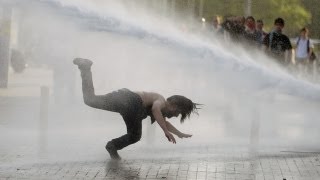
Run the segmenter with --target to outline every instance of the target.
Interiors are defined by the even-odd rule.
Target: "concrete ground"
[[[304,151],[286,147],[272,146],[253,146],[231,143],[207,143],[184,140],[179,140],[177,145],[168,144],[162,136],[158,143],[153,143],[157,137],[148,131],[151,126],[144,130],[144,135],[140,142],[124,149],[119,152],[122,157],[122,161],[112,161],[104,148],[107,141],[114,137],[120,136],[125,131],[124,126],[117,115],[96,111],[86,107],[81,102],[53,104],[51,92],[47,115],[41,105],[40,86],[46,86],[52,89],[52,72],[47,69],[28,69],[22,74],[15,74],[10,72],[10,82],[7,89],[0,89],[0,112],[1,116],[0,123],[0,179],[143,179],[234,179],[246,179],[281,180],[320,179],[320,152]],[[110,120],[106,123],[106,116]]]
[[[164,148],[160,149],[146,148],[137,148],[125,151],[125,155],[121,161],[112,161],[105,152],[105,156],[97,157],[92,156],[91,151],[86,154],[81,154],[80,160],[61,160],[47,159],[45,155],[31,159],[34,161],[19,163],[19,158],[25,154],[20,155],[3,152],[1,157],[0,176],[1,179],[210,179],[221,179],[236,180],[252,179],[271,180],[294,179],[298,180],[303,179],[320,179],[320,170],[319,153],[302,153],[274,151],[249,153],[241,150],[238,146],[233,149],[226,147],[204,146],[199,147],[189,147],[184,149],[178,148]]]

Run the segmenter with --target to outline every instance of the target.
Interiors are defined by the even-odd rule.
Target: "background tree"
[[[318,0],[302,0],[302,3],[305,8],[311,13],[311,17],[310,24],[308,24],[308,25],[310,32],[311,37],[315,38],[320,39],[320,11],[319,9],[320,5],[320,1]]]
[[[201,18],[201,14],[207,21],[207,23],[211,23],[212,19],[216,14],[223,17],[232,15],[237,16],[245,16],[247,8],[248,2],[251,2],[251,15],[255,17],[255,19],[262,19],[264,22],[266,31],[270,31],[272,29],[275,17],[283,17],[286,23],[284,31],[290,37],[294,37],[298,35],[301,28],[305,26],[308,26],[310,30],[312,38],[320,38],[320,13],[319,9],[320,5],[320,0],[160,0],[145,0],[145,4],[153,4],[155,9],[161,9],[165,8],[166,12],[170,12],[169,14],[174,16],[183,17],[181,21],[185,20],[187,22],[192,19],[200,22]]]
[[[285,33],[291,36],[295,36],[303,26],[305,26],[311,23],[311,14],[307,7],[304,4],[303,0],[267,0],[262,1],[260,0],[251,0],[252,4],[251,12],[255,19],[260,19],[264,20],[266,30],[269,31],[272,29],[275,18],[280,17],[284,18],[286,23],[285,28]],[[205,0],[204,15],[207,19],[211,19],[215,15],[219,15],[224,16],[229,15],[244,16],[247,3],[247,0]],[[310,0],[304,0],[305,2]],[[315,0],[313,1],[319,1]]]

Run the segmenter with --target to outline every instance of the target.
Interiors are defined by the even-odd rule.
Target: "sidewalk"
[[[109,156],[104,147],[107,141],[114,137],[118,137],[125,132],[125,128],[118,115],[88,108],[82,103],[65,104],[57,106],[50,104],[48,120],[44,121],[39,118],[40,100],[40,87],[44,85],[52,88],[52,75],[49,69],[28,69],[22,74],[10,74],[9,85],[7,89],[0,89],[0,112],[1,116],[0,123],[0,179],[129,179],[191,179],[256,180],[289,180],[320,179],[320,152],[294,152],[287,148],[274,148],[268,147],[260,148],[256,151],[252,151],[246,146],[222,144],[196,144],[191,141],[181,140],[175,145],[170,144],[162,137],[153,139],[154,144],[147,144],[146,139],[151,135],[144,131],[141,141],[119,152],[123,159],[118,162],[111,161]],[[144,120],[144,127],[149,124],[149,120]]]
[[[205,179],[252,180],[285,180],[314,180],[320,178],[320,170],[319,153],[262,152],[254,154],[246,152],[237,151],[236,149],[232,150],[225,147],[203,146],[200,147],[190,147],[186,149],[172,148],[153,149],[151,148],[140,148],[125,152],[126,156],[123,160],[116,162],[109,159],[109,157],[91,158],[87,160],[56,162],[52,161],[29,164],[4,167],[0,165],[0,178],[9,179],[129,179]]]

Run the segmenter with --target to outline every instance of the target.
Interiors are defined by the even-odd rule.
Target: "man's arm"
[[[269,48],[269,34],[267,34],[264,38],[262,44],[261,48],[263,50],[261,51],[267,52]]]
[[[310,61],[310,58],[314,48],[314,46],[310,39],[308,40],[309,46],[308,58]]]
[[[293,53],[293,49],[287,49],[286,51],[285,49],[284,56],[284,61],[290,63],[292,63],[292,61],[293,63],[292,58],[294,54]]]
[[[161,109],[162,103],[158,101],[155,101],[153,104],[152,108],[152,112],[155,119],[164,132],[166,137],[167,137],[169,141],[174,143],[175,145],[176,141],[175,138],[173,136],[169,131],[166,125],[166,123],[165,119],[162,114]]]
[[[192,136],[193,135],[187,134],[185,134],[181,132],[173,126],[170,122],[166,121],[166,125],[169,131],[174,134],[178,136],[180,138],[187,138]]]
[[[285,61],[291,63],[293,63],[294,54],[294,50],[292,46],[289,38],[287,37],[285,38],[287,39],[286,42],[287,40],[286,44],[288,44],[284,46],[286,46],[285,57]]]

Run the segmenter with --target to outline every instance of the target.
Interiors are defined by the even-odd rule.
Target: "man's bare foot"
[[[109,153],[111,158],[114,160],[121,160],[121,158],[117,152],[117,151],[113,143],[112,142],[108,142],[105,148],[106,148],[106,149]]]
[[[77,65],[78,65],[79,69],[90,69],[91,65],[92,67],[93,62],[91,60],[80,58],[75,58],[73,61],[74,64]]]

